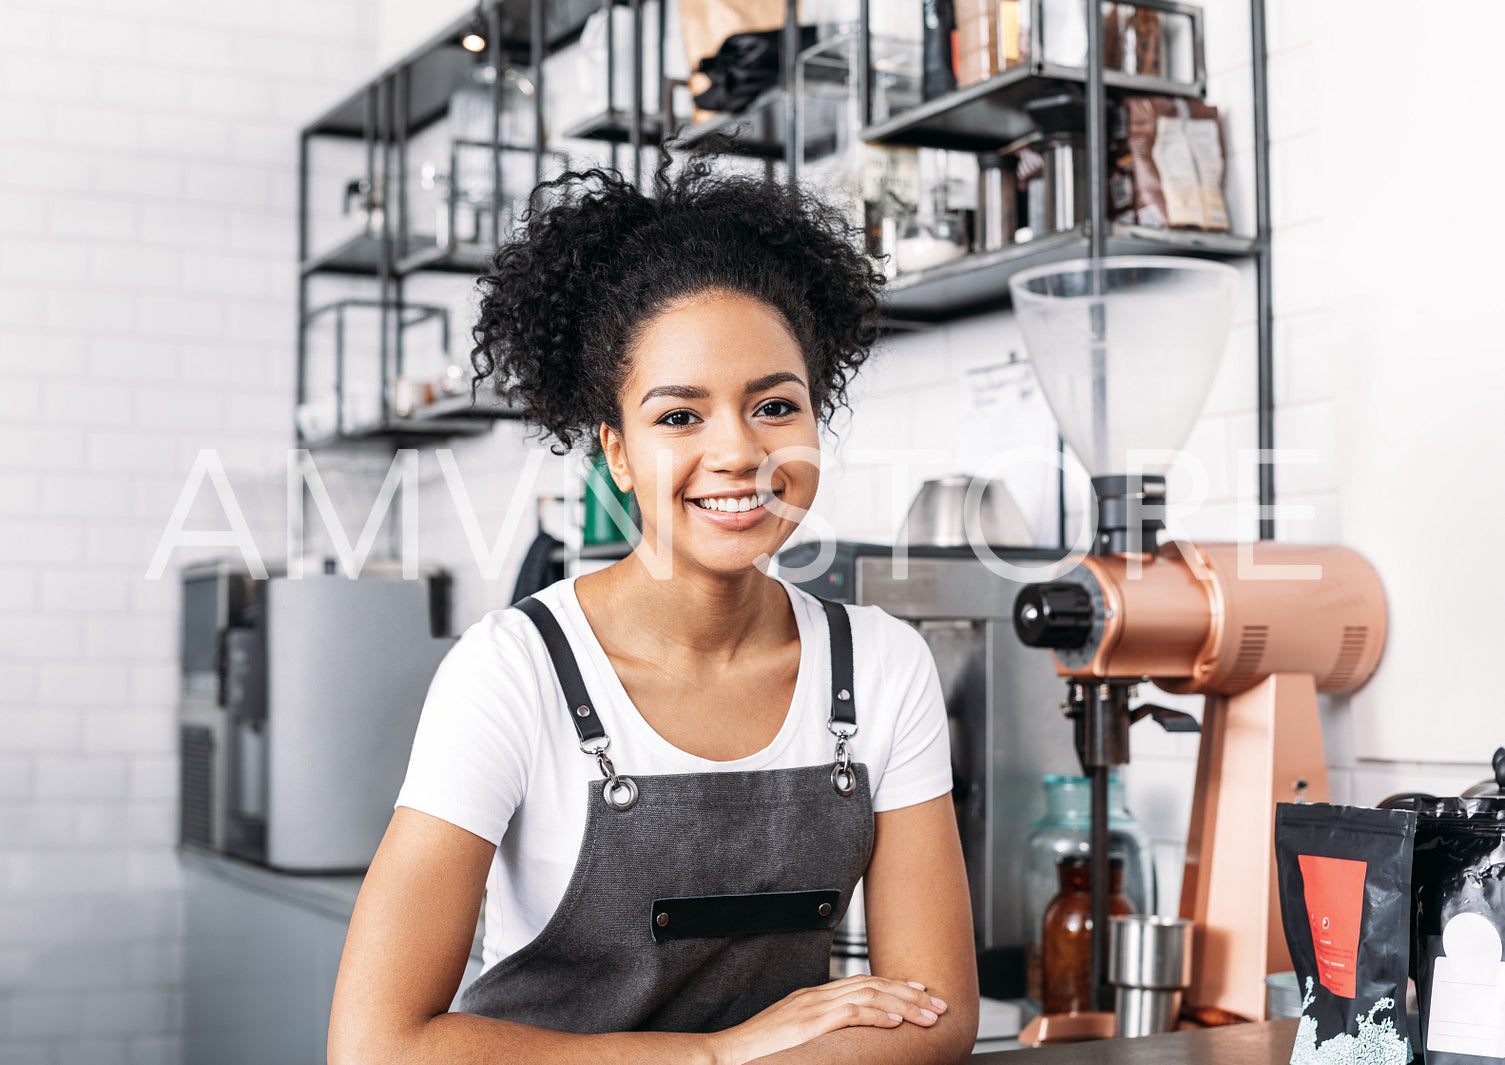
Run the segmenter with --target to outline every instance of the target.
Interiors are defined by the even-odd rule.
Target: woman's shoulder
[[[510,606],[489,611],[471,623],[461,634],[441,665],[439,676],[452,681],[461,681],[513,695],[522,690],[530,690],[536,680],[548,670],[546,651],[536,626],[522,611]],[[554,610],[558,610],[556,586],[551,586],[535,596]]]
[[[543,650],[542,640],[533,621],[515,605],[490,610],[473,622],[460,637],[460,642],[472,645],[476,650],[487,649],[504,656]],[[537,600],[562,619],[573,611],[574,601],[570,588],[572,580],[565,579],[543,588],[529,597]]]

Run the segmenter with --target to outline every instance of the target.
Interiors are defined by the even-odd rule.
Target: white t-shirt
[[[468,629],[442,662],[432,683],[419,721],[406,778],[395,804],[428,813],[499,845],[487,882],[483,963],[488,967],[534,939],[558,907],[577,859],[587,817],[585,782],[603,780],[594,758],[584,754],[541,636],[521,610],[492,611]],[[562,625],[610,742],[610,754],[618,772],[627,776],[778,769],[834,762],[834,738],[827,729],[831,699],[828,625],[819,600],[783,581],[794,609],[802,649],[791,708],[778,734],[767,747],[742,759],[715,761],[689,754],[657,735],[634,707],[582,612],[571,578],[537,593]],[[917,804],[950,791],[952,780],[945,706],[933,658],[918,631],[873,606],[847,607],[852,623],[857,734],[851,742],[855,761],[867,765],[875,813]]]

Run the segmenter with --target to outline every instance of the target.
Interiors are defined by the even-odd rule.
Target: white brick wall
[[[0,723],[0,1062],[153,1065],[180,1060],[181,908],[176,860],[176,603],[172,581],[146,582],[143,573],[195,453],[218,446],[238,488],[247,470],[279,470],[290,433],[296,255],[293,204],[297,129],[375,67],[375,29],[358,0],[284,0],[251,6],[219,0],[5,0],[0,5]],[[279,530],[281,511],[259,521]],[[210,508],[204,527],[224,523]]]

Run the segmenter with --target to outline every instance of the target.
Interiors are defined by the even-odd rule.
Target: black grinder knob
[[[1086,588],[1076,582],[1055,582],[1026,586],[1016,598],[1013,614],[1015,631],[1026,646],[1055,649],[1075,649],[1083,647],[1090,638],[1094,617],[1092,599]]]

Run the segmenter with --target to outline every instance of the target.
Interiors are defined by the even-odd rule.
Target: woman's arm
[[[329,1065],[462,1065],[517,1060],[543,1065],[612,1062],[652,1065],[738,1065],[754,1055],[748,1047],[792,1045],[846,1025],[903,1025],[905,1018],[919,1020],[922,995],[901,982],[873,979],[844,981],[794,994],[736,1029],[709,1035],[657,1033],[570,1034],[468,1014],[447,1012],[465,971],[486,876],[496,848],[491,842],[430,815],[399,806],[363,884],[348,933],[335,991],[328,1041]]]
[[[399,806],[360,891],[341,960],[329,1029],[328,1054],[329,1065],[377,1065],[443,1062],[447,1065],[518,1060],[542,1064],[593,1061],[710,1063],[714,1060],[703,1036],[641,1033],[589,1036],[561,1033],[469,1014],[447,1012],[463,976],[480,908],[486,876],[496,848],[491,842],[430,815]]]
[[[887,1030],[865,1027],[836,1030],[779,1053],[758,1059],[760,1065],[847,1065],[858,1061],[871,1065],[955,1065],[969,1058],[976,1039],[979,1007],[975,949],[968,888],[951,796],[947,794],[917,805],[877,814],[874,852],[864,880],[865,911],[872,972],[879,977],[924,983],[928,992],[948,1005],[931,1027],[909,1023]]]

